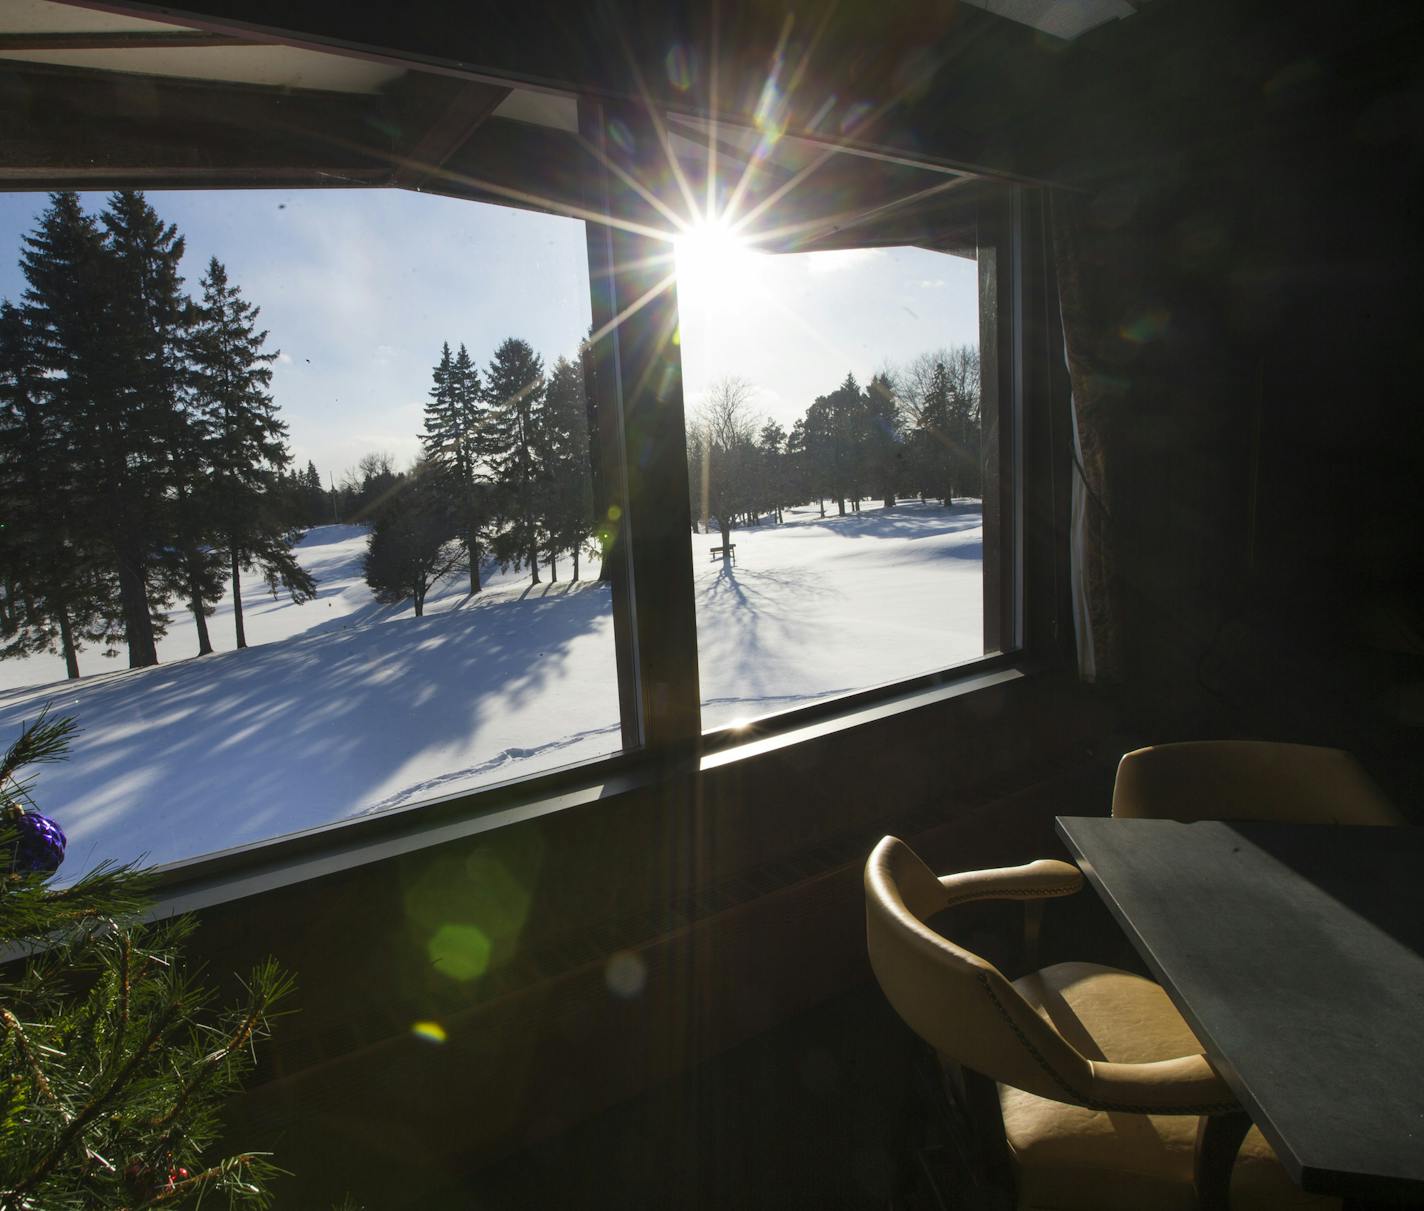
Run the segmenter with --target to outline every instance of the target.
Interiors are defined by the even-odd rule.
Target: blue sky
[[[249,300],[259,305],[271,348],[281,349],[271,389],[288,423],[293,456],[337,477],[373,449],[390,452],[403,465],[417,454],[422,409],[442,340],[465,343],[481,367],[507,335],[527,340],[547,361],[572,352],[590,323],[584,224],[577,220],[394,190],[316,190],[308,191],[150,191],[149,200],[187,239],[182,271],[194,295],[209,257],[216,254]],[[974,262],[911,248],[773,257],[693,244],[678,256],[685,392],[692,411],[712,380],[736,374],[752,382],[756,409],[789,427],[816,396],[831,391],[849,370],[864,382],[875,370],[933,348],[978,341]],[[0,194],[0,295],[18,301],[24,283],[17,264],[21,241],[47,203],[44,193]],[[98,212],[104,195],[85,195],[85,209]]]

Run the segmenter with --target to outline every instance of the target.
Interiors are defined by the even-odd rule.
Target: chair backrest
[[[1003,1083],[1059,1101],[1079,1102],[1093,1081],[1090,1063],[1032,1008],[994,965],[950,941],[924,923],[954,899],[976,898],[954,895],[953,878],[941,881],[903,841],[886,836],[872,852],[865,869],[868,950],[873,970],[885,995],[902,1019],[945,1058]],[[968,881],[996,872],[975,872],[963,877]]]
[[[1202,820],[1246,820],[1303,823],[1396,826],[1408,823],[1350,754],[1340,749],[1258,741],[1204,741],[1165,744],[1131,751],[1120,760],[1115,782],[1111,813],[1114,817],[1171,819],[1187,822]]]

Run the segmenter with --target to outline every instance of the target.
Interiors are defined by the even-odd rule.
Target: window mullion
[[[656,130],[644,111],[633,104],[580,102],[580,128],[601,159],[619,170],[601,172],[599,211],[611,217],[608,223],[589,222],[588,234],[594,329],[594,363],[607,501],[604,507],[614,534],[616,632],[625,746],[633,736],[651,751],[667,753],[695,745],[700,735],[700,702],[690,533],[691,528],[676,291],[670,240],[649,234],[656,217],[626,180],[655,183],[667,174]],[[616,121],[619,138],[606,138],[607,129]]]

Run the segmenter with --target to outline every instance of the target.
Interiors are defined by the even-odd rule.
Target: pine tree
[[[125,630],[131,665],[153,661],[152,631],[143,602],[146,595],[145,576],[120,560],[120,551],[142,546],[141,515],[147,507],[134,504],[137,489],[128,465],[121,369],[118,355],[117,286],[113,259],[95,220],[83,212],[75,193],[53,193],[33,232],[22,240],[21,268],[27,283],[22,303],[30,357],[42,378],[44,438],[55,454],[53,483],[58,509],[34,536],[44,549],[73,539],[67,551],[73,576],[95,590],[112,576],[115,586],[112,597],[99,593],[96,601],[106,622]],[[70,641],[62,641],[70,673],[77,676],[77,618],[69,619]],[[62,610],[54,617],[63,631]]]
[[[557,551],[571,551],[574,581],[579,579],[579,550],[593,531],[593,489],[590,465],[586,405],[582,367],[561,356],[550,371],[542,427],[544,535],[552,580],[557,580]]]
[[[926,467],[931,483],[938,485],[946,508],[952,505],[954,493],[954,474],[956,469],[952,389],[947,366],[943,360],[936,360],[918,409],[918,424],[924,436],[922,446]]]
[[[423,461],[384,502],[375,515],[363,564],[364,577],[378,603],[394,605],[410,597],[416,617],[422,617],[428,591],[459,563],[463,548],[456,536],[461,522],[451,485],[444,481],[444,472],[435,464]]]
[[[116,616],[116,593],[112,578],[105,576],[81,522],[76,501],[77,487],[58,413],[47,398],[54,381],[41,373],[32,332],[22,312],[7,301],[0,302],[0,489],[8,506],[0,526],[0,580],[5,598],[0,613],[0,658],[57,650],[64,656],[68,677],[79,677],[78,653],[86,642],[114,640],[118,636],[110,620]]]
[[[853,510],[858,511],[865,480],[866,464],[866,408],[865,397],[853,375],[849,372],[840,386],[826,398],[830,414],[832,495],[836,497],[840,514],[844,516],[846,499],[850,499]]]
[[[771,513],[777,525],[783,521],[783,507],[787,499],[788,480],[785,473],[787,436],[784,429],[776,422],[769,420],[764,423],[757,440],[759,490],[757,508]]]
[[[886,374],[877,374],[872,377],[864,396],[865,438],[865,462],[869,487],[880,494],[886,508],[894,507],[903,463],[902,437],[900,427],[900,408],[891,379]]]
[[[319,525],[330,520],[330,503],[319,473],[313,462],[309,460],[307,468],[301,475],[301,520],[303,525],[310,526]]]
[[[188,372],[184,353],[191,310],[178,270],[185,243],[173,224],[165,225],[141,192],[119,191],[111,196],[100,220],[106,232],[112,297],[108,311],[112,361],[109,391],[102,397],[102,439],[117,444],[121,460],[110,455],[97,516],[107,520],[117,567],[131,667],[157,664],[156,641],[166,627],[165,605],[173,581],[160,554],[174,548],[181,461],[174,454],[184,449],[187,417],[180,403]]]
[[[804,421],[804,456],[809,488],[819,502],[821,518],[826,516],[825,500],[828,495],[837,500],[840,515],[844,514],[844,490],[838,475],[836,422],[830,397],[821,396],[817,398],[808,409]]]
[[[251,973],[241,999],[228,1010],[214,1012],[212,996],[185,967],[181,947],[194,926],[189,918],[146,927],[137,923],[148,884],[146,876],[127,867],[100,867],[60,890],[49,884],[66,844],[61,828],[20,804],[29,802],[34,780],[17,777],[25,766],[61,758],[74,729],[71,721],[41,718],[25,728],[0,762],[0,943],[29,952],[0,976],[0,1209],[44,1208],[48,1211],[192,1206],[221,1199],[229,1208],[270,1206],[267,1183],[278,1172],[264,1153],[211,1156],[222,1106],[251,1067],[252,1044],[268,1035],[275,1008],[293,985],[269,960]]]
[[[494,539],[494,552],[502,567],[529,566],[532,583],[539,584],[538,553],[543,544],[537,509],[542,471],[538,459],[546,387],[542,360],[525,341],[509,337],[498,347],[486,373],[485,395],[490,409],[490,439],[488,455],[499,494],[501,512],[505,523]]]
[[[283,585],[294,603],[301,604],[315,594],[315,581],[298,563],[292,548],[298,535],[280,517],[270,490],[271,475],[291,462],[286,443],[287,430],[268,391],[275,352],[264,351],[268,333],[255,328],[260,309],[244,299],[238,286],[230,284],[224,266],[213,257],[202,281],[203,295],[191,341],[196,406],[212,432],[207,444],[211,469],[210,517],[216,546],[224,553],[232,585],[237,648],[246,648],[240,581],[242,570],[260,567],[274,596]]]
[[[468,566],[470,594],[481,592],[480,568],[483,535],[488,527],[488,485],[484,483],[482,468],[488,445],[487,422],[479,374],[463,343],[452,358],[448,342],[443,345],[441,359],[432,372],[433,383],[426,407],[422,442],[426,460],[437,467],[454,494]]]

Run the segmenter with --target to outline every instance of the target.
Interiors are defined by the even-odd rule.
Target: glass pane
[[[958,665],[985,655],[980,362],[980,280],[973,199],[963,179],[936,169],[859,158],[765,132],[714,132],[685,122],[678,130],[691,175],[716,171],[707,212],[693,217],[675,240],[685,399],[687,407],[703,726],[713,728]]]
[[[581,349],[591,324],[584,223],[566,217],[396,189],[250,189],[0,194],[0,463],[5,509],[0,541],[0,732],[7,742],[42,710],[74,717],[80,730],[67,760],[41,770],[33,797],[69,834],[68,878],[104,860],[172,861],[610,754],[622,746],[609,586],[600,580]],[[343,100],[324,93],[319,113],[387,101],[402,74],[383,68]],[[507,146],[537,118],[485,117]],[[221,107],[226,84],[204,81]]]

